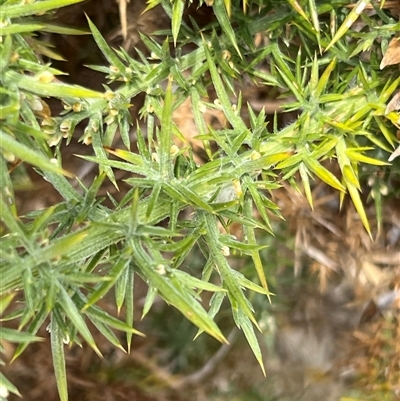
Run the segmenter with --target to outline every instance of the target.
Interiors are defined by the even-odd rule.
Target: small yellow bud
[[[250,156],[251,160],[253,161],[257,160],[261,158],[261,154],[258,152],[253,150]]]
[[[166,270],[165,265],[161,264],[159,264],[156,268],[157,273],[161,274],[159,275],[164,275],[166,274]]]
[[[221,251],[224,256],[228,256],[230,255],[230,251],[229,247],[224,245],[224,246],[221,247]]]
[[[170,154],[172,157],[176,156],[179,152],[180,150],[178,146],[174,145],[172,145],[170,149]]]
[[[224,50],[222,53],[222,58],[227,61],[229,61],[230,60],[232,56],[231,52],[227,51],[229,50]]]
[[[107,90],[104,95],[104,98],[109,101],[115,98],[116,94],[115,96],[115,93],[109,90]]]
[[[201,113],[206,113],[207,109],[206,105],[204,103],[200,102],[199,105],[199,109]]]
[[[47,71],[43,71],[43,72],[37,75],[36,78],[39,82],[44,83],[49,83],[53,81],[55,77],[54,76],[51,72]]]
[[[76,102],[78,103],[73,104],[72,109],[75,112],[79,112],[83,110],[83,106],[82,103]]]
[[[232,183],[237,197],[240,197],[243,193],[243,192],[240,181],[238,179],[234,179]]]
[[[110,125],[115,121],[115,117],[110,114],[105,118],[105,121],[104,119],[105,124],[109,126]]]
[[[115,66],[111,65],[110,68],[111,73],[116,74],[120,72],[120,70]]]
[[[55,135],[51,135],[49,139],[47,141],[48,145],[51,147],[58,145],[62,138],[62,135],[60,134],[53,134]]]
[[[88,146],[89,145],[91,145],[92,141],[92,136],[93,135],[90,134],[86,135],[83,139],[83,143]]]
[[[71,131],[70,130],[72,125],[71,120],[64,120],[60,125],[60,131],[65,132]]]

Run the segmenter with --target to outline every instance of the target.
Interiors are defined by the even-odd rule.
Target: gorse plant
[[[81,0],[1,1],[1,78],[0,107],[1,219],[0,291],[3,320],[17,320],[18,329],[1,328],[1,339],[19,343],[14,358],[18,357],[30,342],[41,340],[35,335],[48,320],[54,367],[61,401],[67,400],[67,391],[64,344],[85,341],[100,355],[87,323],[88,319],[115,347],[124,348],[113,329],[125,331],[128,351],[134,334],[143,335],[134,328],[134,278],[139,275],[149,287],[142,314],[147,315],[157,294],[200,329],[224,343],[226,339],[214,320],[225,297],[230,302],[234,323],[242,329],[262,369],[262,357],[253,326],[258,327],[256,316],[245,290],[270,295],[255,231],[261,228],[272,235],[270,215],[281,216],[270,195],[285,180],[295,187],[300,183],[312,208],[311,183],[315,176],[339,191],[340,200],[349,195],[367,231],[371,232],[361,198],[360,165],[384,166],[397,141],[394,131],[400,124],[396,109],[385,115],[386,104],[400,84],[398,66],[378,69],[383,52],[400,26],[391,13],[372,2],[367,13],[360,12],[369,2],[363,0],[349,8],[349,1],[243,1],[215,0],[211,5],[216,19],[200,29],[193,18],[183,19],[186,1],[148,1],[148,10],[160,3],[171,20],[171,31],[160,33],[158,39],[141,36],[150,58],[137,50],[135,59],[122,49],[112,49],[89,19],[90,32],[109,64],[92,68],[105,74],[105,83],[116,83],[118,88],[101,92],[65,84],[54,77],[61,73],[41,61],[40,54],[55,58],[55,54],[32,34],[37,31],[79,35],[85,32],[51,25],[43,13]],[[31,164],[59,193],[64,201],[20,217],[16,207],[12,168],[19,160]],[[265,111],[255,111],[250,104],[245,105],[238,87],[244,78],[261,87],[278,89],[286,111],[296,111],[299,117],[286,127],[267,127]],[[78,123],[85,126],[81,140],[93,147],[94,156],[80,156],[98,165],[99,172],[90,185],[71,185],[72,175],[63,169],[61,143],[70,140]],[[207,159],[200,165],[194,161],[192,147],[173,120],[173,113],[186,99],[190,99],[198,139],[202,141]],[[132,186],[119,203],[110,196],[110,208],[97,194],[107,178],[118,188],[115,170],[127,171],[127,183]],[[229,264],[230,251],[251,256],[260,283],[252,282]],[[113,288],[117,309],[125,311],[121,318],[112,317],[96,303]],[[204,267],[196,276],[185,271],[191,249],[198,248],[204,256]],[[226,126],[217,130],[206,123],[205,112],[216,108],[226,117]],[[145,96],[140,125],[133,121],[129,112],[132,100],[142,92]],[[66,110],[61,116],[52,116],[45,100],[48,96],[61,99]],[[213,292],[208,312],[201,302],[201,291]],[[1,375],[1,387],[18,394],[17,388]],[[242,227],[243,238],[236,238],[230,230],[233,223]],[[19,299],[18,308],[6,311],[14,297]],[[114,148],[117,133],[126,148]],[[358,17],[359,30],[350,29]],[[255,36],[264,38],[256,45]]]

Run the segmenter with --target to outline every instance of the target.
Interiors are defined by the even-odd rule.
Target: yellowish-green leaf
[[[43,28],[40,30],[47,32],[60,34],[65,35],[89,35],[90,31],[83,29],[71,28],[66,26],[62,26],[46,23],[45,23]]]
[[[244,295],[242,290],[237,281],[226,259],[222,254],[221,250],[219,247],[219,239],[218,241],[219,234],[216,217],[208,214],[203,214],[203,217],[207,231],[205,238],[207,238],[207,244],[210,249],[210,256],[213,260],[223,281],[225,287],[228,291],[229,297],[234,300],[237,305],[243,312],[253,323],[258,329],[260,329],[252,311],[250,304]],[[233,307],[231,311],[234,311]]]
[[[319,163],[319,162],[308,156],[304,156],[304,162],[308,168],[315,174],[324,182],[336,189],[340,191],[345,191],[345,188],[335,176],[328,170]]]
[[[122,346],[118,338],[108,325],[102,323],[94,318],[90,318],[92,322],[102,335],[115,347],[126,353],[126,351]]]
[[[157,288],[150,283],[149,282],[148,289],[145,299],[142,313],[141,318],[142,319],[146,316],[154,302],[155,299],[158,294],[158,292]]]
[[[1,28],[1,35],[3,36],[21,33],[30,32],[41,30],[44,26],[43,24],[13,24],[9,25],[3,26]]]
[[[227,12],[228,16],[231,17],[231,0],[224,0],[224,2]],[[246,5],[248,0],[244,0],[243,3],[243,7],[245,13],[246,7]]]
[[[53,259],[58,260],[63,257],[68,256],[70,252],[74,249],[77,244],[81,243],[84,238],[86,237],[88,233],[84,231],[80,231],[82,232],[77,232],[61,238],[61,239],[54,241],[46,248],[46,252],[44,256],[45,260],[40,261],[43,263],[45,261],[50,261]],[[43,253],[39,251],[38,253]]]
[[[315,1],[316,0],[309,0],[309,3],[308,1],[311,17],[312,22],[316,35],[317,41],[319,48],[319,49],[321,53],[320,36],[320,30],[319,17],[317,7]]]
[[[134,312],[134,274],[131,266],[128,272],[128,279],[126,283],[125,308],[126,321],[127,326],[131,327],[133,326]],[[128,353],[130,352],[132,339],[132,333],[128,332],[126,334],[127,347]]]
[[[130,272],[130,268],[128,267],[121,273],[120,277],[116,280],[115,285],[115,302],[117,307],[117,311],[118,315],[119,315],[125,299],[127,287],[127,283]]]
[[[296,97],[297,100],[302,103],[305,103],[304,92],[304,88],[301,88],[299,84],[296,81],[289,69],[288,68],[285,74],[285,70],[281,70],[281,64],[278,68],[277,66],[276,69],[279,73],[289,89],[291,90]],[[279,59],[280,58],[276,59],[278,61]]]
[[[48,315],[48,313],[46,309],[46,305],[43,303],[40,310],[36,313],[33,319],[30,323],[27,329],[27,332],[32,334],[33,335],[37,333],[37,332],[43,324]],[[12,362],[18,358],[30,343],[28,340],[27,342],[23,342],[19,344],[14,353],[13,357],[11,361]]]
[[[303,159],[303,152],[300,151],[299,153],[296,153],[292,155],[288,152],[288,153],[279,154],[271,156],[267,159],[271,160],[272,157],[275,156],[275,158],[280,157],[277,155],[282,155],[282,156],[286,155],[286,158],[282,161],[277,164],[276,164],[275,168],[278,169],[285,169],[289,167],[291,167],[300,163]]]
[[[378,116],[374,116],[374,119],[378,125],[379,128],[383,134],[385,138],[392,147],[394,147],[395,146],[396,138],[394,134],[382,120],[382,118]],[[397,125],[399,125],[400,121],[400,117],[398,123]]]
[[[379,166],[389,165],[391,164],[377,159],[376,159],[366,156],[357,151],[348,149],[346,152],[347,155],[351,161],[355,161]]]
[[[215,338],[219,341],[226,343],[227,341],[214,321],[209,316],[198,302],[188,293],[187,288],[183,284],[180,286],[175,285],[162,268],[158,272],[152,265],[152,261],[143,249],[137,238],[131,238],[131,244],[139,267],[143,274],[149,282],[150,285],[157,289],[159,293],[167,302],[175,307],[189,320],[196,326]],[[169,273],[173,275],[173,272]]]
[[[18,158],[41,169],[45,171],[50,171],[56,173],[62,174],[72,178],[73,175],[52,162],[42,154],[27,146],[19,142],[11,136],[0,130],[0,148],[12,154]]]
[[[208,312],[209,317],[214,320],[214,318],[219,311],[226,294],[225,292],[217,292],[215,293],[214,293],[209,302],[210,308]],[[201,329],[199,329],[194,338],[195,339],[204,331]]]
[[[108,273],[109,280],[102,282],[98,285],[96,289],[90,296],[87,303],[82,310],[83,312],[88,308],[96,303],[100,299],[113,287],[120,276],[128,267],[130,260],[123,255],[113,264],[113,266]]]
[[[256,336],[252,325],[250,320],[239,308],[238,313],[238,322],[243,331],[248,342],[259,364],[265,377],[266,374],[264,366],[263,361],[261,350]]]
[[[10,392],[16,395],[22,399],[22,395],[21,395],[16,387],[0,372],[0,388],[4,393],[4,389],[7,389],[9,393]]]
[[[262,286],[267,292],[269,298],[269,292],[263,264],[260,257],[259,252],[256,248],[250,252],[259,279]],[[242,226],[249,245],[257,245],[256,237],[254,228],[249,226]],[[245,200],[244,207],[243,211],[245,216],[251,218],[253,213],[252,201],[252,197],[247,196]],[[248,186],[253,197],[253,200],[256,201],[257,197],[255,188],[251,192],[252,185],[248,182]],[[262,209],[262,205],[258,205],[258,210]],[[268,224],[268,217],[264,217],[264,221],[266,218]],[[247,181],[251,181],[248,177]]]
[[[111,154],[112,154],[126,161],[135,165],[143,166],[144,164],[142,157],[139,155],[126,150],[120,149],[113,149],[109,147],[105,147],[105,150]]]
[[[121,61],[113,50],[109,46],[107,42],[101,34],[97,28],[87,16],[90,29],[98,47],[106,58],[112,67],[116,69],[121,73],[125,72],[126,67]]]
[[[159,161],[160,171],[161,177],[166,178],[172,174],[171,163],[171,155],[170,153],[172,141],[171,142],[172,122],[173,103],[172,84],[172,76],[169,76],[168,82],[165,94],[164,103],[161,120],[161,128],[159,146]],[[175,0],[180,1],[182,0]]]
[[[359,0],[350,12],[344,21],[335,34],[331,41],[328,45],[325,50],[326,51],[336,43],[350,28],[353,24],[358,18],[365,8],[370,2],[370,0]]]
[[[298,1],[296,0],[288,0],[288,2],[295,11],[300,15],[307,21],[310,22],[310,21],[307,15],[304,11],[302,7]]]
[[[342,172],[346,183],[349,183],[353,185],[359,190],[361,190],[359,181],[353,169],[350,164],[343,165]]]
[[[171,22],[172,34],[175,46],[182,22],[182,18],[185,5],[186,4],[184,0],[175,0],[173,1],[172,10],[172,20]]]
[[[17,85],[20,89],[43,96],[62,98],[70,97],[77,98],[104,98],[104,94],[96,91],[75,85],[71,85],[47,81],[52,79],[51,75],[45,74],[40,74],[37,76],[30,76],[21,74],[11,70],[7,70],[3,76],[4,81],[11,82]]]
[[[312,210],[313,208],[313,202],[310,184],[307,168],[304,163],[300,163],[299,167],[299,171],[300,175],[303,185],[306,197],[310,206]]]
[[[193,288],[194,289],[196,288],[202,290],[216,292],[226,292],[226,289],[223,288],[214,284],[199,279],[185,272],[180,270],[177,270],[173,272],[178,277],[181,282],[189,288]]]
[[[262,169],[268,170],[275,164],[290,158],[293,154],[293,152],[289,151],[282,152],[269,155],[268,152],[268,147],[267,150],[263,156],[259,159],[255,159],[253,162],[254,164],[254,168],[255,166],[257,170],[258,163],[260,163],[260,167],[258,168],[264,168]],[[286,145],[282,146],[277,145],[280,147],[287,147]]]
[[[114,317],[96,306],[92,306],[85,311],[85,315],[87,315],[90,319],[95,320],[104,324],[105,325],[120,331],[137,335],[144,337],[145,335],[141,332],[137,330],[130,325]],[[83,307],[85,302],[80,293],[80,298],[78,302],[78,307]],[[73,299],[76,300],[76,298]]]
[[[336,66],[337,62],[337,59],[338,58],[334,57],[324,71],[321,76],[315,90],[315,97],[318,98],[324,91],[329,81],[330,76],[332,72]]]
[[[265,196],[259,190],[256,183],[252,179],[252,178],[247,175],[243,177],[243,183],[245,187],[247,187],[256,206],[263,220],[267,226],[270,226],[270,221],[266,209],[264,199],[265,201]],[[245,216],[251,218],[252,216],[252,206],[250,209],[245,211]],[[257,247],[256,242],[250,242],[248,243],[255,248],[250,251],[256,251]],[[272,227],[270,230],[272,231]]]
[[[64,347],[63,340],[63,334],[61,329],[60,329],[54,316],[52,316],[50,327],[50,334],[52,355],[54,370],[59,396],[61,401],[68,401],[67,381],[65,361]]]
[[[349,182],[346,182],[346,185],[351,198],[360,218],[366,230],[371,238],[372,240],[372,236],[369,223],[368,220],[364,207],[362,203],[358,189],[353,185]]]
[[[24,332],[17,330],[4,327],[0,326],[0,339],[10,342],[17,343],[26,342],[43,341],[43,338],[38,337],[28,332]]]
[[[163,1],[161,0],[148,0],[147,2],[147,6],[145,10],[144,10],[142,14],[143,14],[148,11],[160,4]]]
[[[15,292],[10,292],[12,293],[1,294],[0,297],[0,315],[4,315],[3,314],[5,310],[8,306],[17,293]]]
[[[59,287],[61,299],[60,303],[62,307],[66,314],[73,324],[76,329],[83,337],[90,347],[95,351],[97,355],[102,356],[100,351],[97,346],[84,320],[78,310],[75,304],[64,288],[60,285]]]
[[[235,33],[231,25],[227,9],[225,3],[224,5],[224,0],[214,0],[213,7],[214,13],[222,29],[240,57],[242,58],[242,55],[239,49],[237,42]]]
[[[267,289],[264,288],[252,281],[246,278],[244,275],[237,271],[233,270],[232,272],[241,287],[245,288],[260,294],[267,295],[270,301],[270,296],[274,294]]]
[[[6,5],[2,4],[1,7],[1,15],[2,19],[9,18],[14,18],[44,13],[44,12],[75,4],[85,0],[46,0],[44,1],[29,3],[25,2],[23,5],[19,4]]]
[[[224,86],[223,82],[216,66],[208,48],[206,43],[204,43],[204,48],[207,60],[207,64],[210,72],[217,95],[221,103],[224,112],[227,118],[234,128],[241,132],[246,130],[247,128],[242,119],[234,112],[232,108],[232,104],[229,96]]]
[[[394,92],[399,88],[400,82],[400,77],[399,77],[395,80],[383,91],[382,92],[379,97],[379,102],[382,103],[386,103],[387,101]],[[397,46],[396,49],[398,49]]]
[[[312,154],[311,152],[311,157],[318,160],[323,157],[328,155],[331,150],[336,146],[338,140],[335,136],[334,138],[327,138],[320,144],[319,144],[317,148],[313,150]]]

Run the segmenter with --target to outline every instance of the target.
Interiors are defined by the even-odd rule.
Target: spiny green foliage
[[[382,50],[400,26],[391,16],[373,4],[376,15],[362,15],[363,31],[354,31],[350,28],[362,6],[347,8],[348,1],[246,1],[243,8],[238,1],[215,0],[211,5],[217,20],[202,28],[182,20],[186,3],[181,0],[149,2],[149,9],[160,2],[171,19],[171,33],[161,42],[141,36],[152,57],[147,59],[139,50],[137,60],[122,49],[111,49],[95,26],[89,21],[90,31],[110,65],[93,67],[105,73],[108,82],[120,82],[118,89],[102,93],[60,83],[53,76],[60,73],[39,60],[38,53],[44,47],[30,34],[37,30],[77,34],[75,30],[54,27],[34,14],[77,2],[48,0],[25,4],[13,1],[2,1],[1,16],[0,139],[2,236],[1,241],[0,291],[2,312],[17,294],[24,299],[19,308],[3,318],[19,320],[19,330],[0,329],[1,338],[19,343],[15,358],[25,349],[48,317],[55,372],[61,401],[68,400],[63,344],[84,340],[100,355],[87,323],[88,319],[115,347],[123,347],[112,329],[125,331],[128,350],[133,334],[142,334],[133,328],[134,276],[140,276],[149,286],[143,314],[147,314],[157,294],[176,308],[197,327],[222,342],[227,341],[214,320],[225,297],[229,300],[236,325],[242,329],[259,363],[263,367],[261,353],[253,328],[259,326],[245,289],[270,296],[256,238],[256,230],[272,231],[269,219],[271,213],[279,216],[279,208],[271,200],[270,193],[285,181],[296,187],[299,181],[312,208],[311,186],[314,175],[338,191],[341,200],[349,194],[366,229],[370,231],[360,194],[360,165],[382,166],[388,164],[375,156],[391,150],[397,142],[394,125],[400,125],[397,112],[385,115],[386,102],[400,83],[396,68],[378,69]],[[31,164],[57,189],[64,201],[45,209],[32,212],[22,219],[15,205],[12,176],[7,167],[18,159]],[[298,119],[281,130],[265,126],[265,114],[242,104],[242,97],[237,88],[244,76],[263,87],[277,88],[287,102],[284,109],[298,112]],[[90,186],[76,190],[67,179],[69,173],[62,169],[60,147],[62,141],[71,137],[77,124],[86,123],[82,141],[92,144],[95,156],[83,158],[99,165],[99,174]],[[208,158],[202,166],[195,164],[189,143],[184,149],[174,145],[174,138],[185,138],[172,119],[173,112],[189,97],[194,119]],[[133,187],[119,203],[113,200],[114,208],[106,207],[97,194],[106,177],[116,186],[115,169],[128,171],[132,176],[125,181]],[[261,285],[253,283],[229,264],[229,250],[251,256]],[[137,151],[131,151],[131,118],[128,110],[132,98],[141,93],[145,94],[141,128],[136,128]],[[123,319],[112,317],[98,306],[96,302],[114,288],[117,308],[126,310]],[[196,277],[183,270],[193,247],[198,247],[204,255],[204,268]],[[40,113],[45,105],[43,98],[50,95],[62,99],[68,112],[56,117]],[[206,124],[203,113],[209,108],[222,111],[228,122],[227,127],[216,130]],[[208,313],[201,305],[200,295],[203,290],[214,292]],[[229,233],[231,223],[238,223],[245,233],[242,241]],[[126,149],[113,149],[114,137],[119,132]],[[0,385],[17,394],[17,389],[2,375]],[[218,100],[211,104],[207,95],[210,88],[215,91]],[[338,166],[339,178],[328,167],[327,161]],[[265,44],[256,46],[255,35],[262,35]],[[259,67],[266,59],[269,65],[269,72]],[[192,212],[190,218],[181,217],[184,210]],[[187,43],[195,44],[195,50],[187,51]],[[241,115],[246,106],[249,122]],[[359,57],[366,50],[368,57]]]

